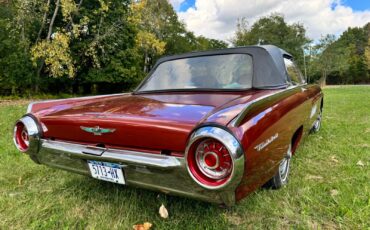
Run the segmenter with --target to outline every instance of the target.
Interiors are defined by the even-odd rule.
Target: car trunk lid
[[[77,103],[65,105],[58,104],[48,109],[49,113],[45,114],[39,118],[42,123],[44,131],[44,137],[59,140],[91,144],[91,145],[136,148],[155,150],[183,151],[185,147],[188,136],[193,128],[209,114],[218,107],[241,96],[240,93],[177,93],[175,94],[160,94],[126,95],[118,96],[96,100],[92,102]]]

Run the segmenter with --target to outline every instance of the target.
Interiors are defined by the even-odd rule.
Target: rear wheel
[[[314,123],[314,124],[311,130],[312,133],[316,133],[319,132],[320,128],[321,128],[322,116],[322,111],[321,109],[316,120]]]
[[[267,183],[267,187],[270,187],[274,189],[278,189],[282,187],[288,183],[288,179],[290,168],[290,163],[292,155],[292,148],[291,144],[290,144],[286,153],[284,157],[280,163],[278,170],[275,175],[275,176],[270,179]]]

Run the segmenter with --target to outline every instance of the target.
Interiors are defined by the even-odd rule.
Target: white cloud
[[[307,30],[307,35],[313,39],[319,39],[321,35],[332,34],[338,35],[349,27],[359,26],[363,26],[370,21],[370,9],[365,11],[353,11],[350,7],[342,5],[340,0],[241,0],[196,0],[195,7],[189,9],[185,12],[179,12],[179,18],[185,22],[189,30],[194,31],[196,35],[201,35],[212,38],[227,40],[233,36],[236,26],[237,19],[240,17],[245,17],[251,25],[259,18],[276,12],[284,15],[288,23],[298,22],[303,23]],[[176,7],[179,3],[185,0],[169,0]],[[333,4],[337,6],[333,8]]]

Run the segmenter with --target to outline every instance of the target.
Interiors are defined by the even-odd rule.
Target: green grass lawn
[[[25,112],[26,106],[24,101],[19,103],[0,103],[0,223],[0,229],[58,229],[62,228],[95,229],[131,229],[135,223],[151,222],[154,229],[226,229],[230,228],[243,229],[257,228],[328,229],[342,228],[347,229],[370,229],[370,87],[362,86],[331,88],[325,89],[323,124],[322,130],[318,134],[310,135],[302,144],[293,159],[289,185],[278,191],[262,189],[258,190],[230,209],[223,209],[215,205],[179,197],[168,196],[145,190],[122,186],[34,164],[27,156],[18,152],[13,145],[11,137],[14,122]],[[157,212],[162,202],[168,208],[169,219],[161,219]]]

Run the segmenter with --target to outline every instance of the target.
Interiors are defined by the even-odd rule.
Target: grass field
[[[15,120],[25,112],[25,102],[14,102],[0,103],[0,223],[0,229],[131,229],[134,224],[150,221],[155,229],[246,229],[263,228],[284,229],[288,228],[297,229],[370,229],[370,87],[361,86],[325,88],[325,100],[322,130],[317,134],[311,135],[302,144],[293,159],[289,185],[278,191],[261,189],[249,196],[232,209],[222,209],[215,205],[183,198],[163,195],[155,192],[116,185],[34,164],[27,156],[19,153],[13,146],[11,134]],[[161,219],[157,212],[162,202],[168,208],[169,219]]]

